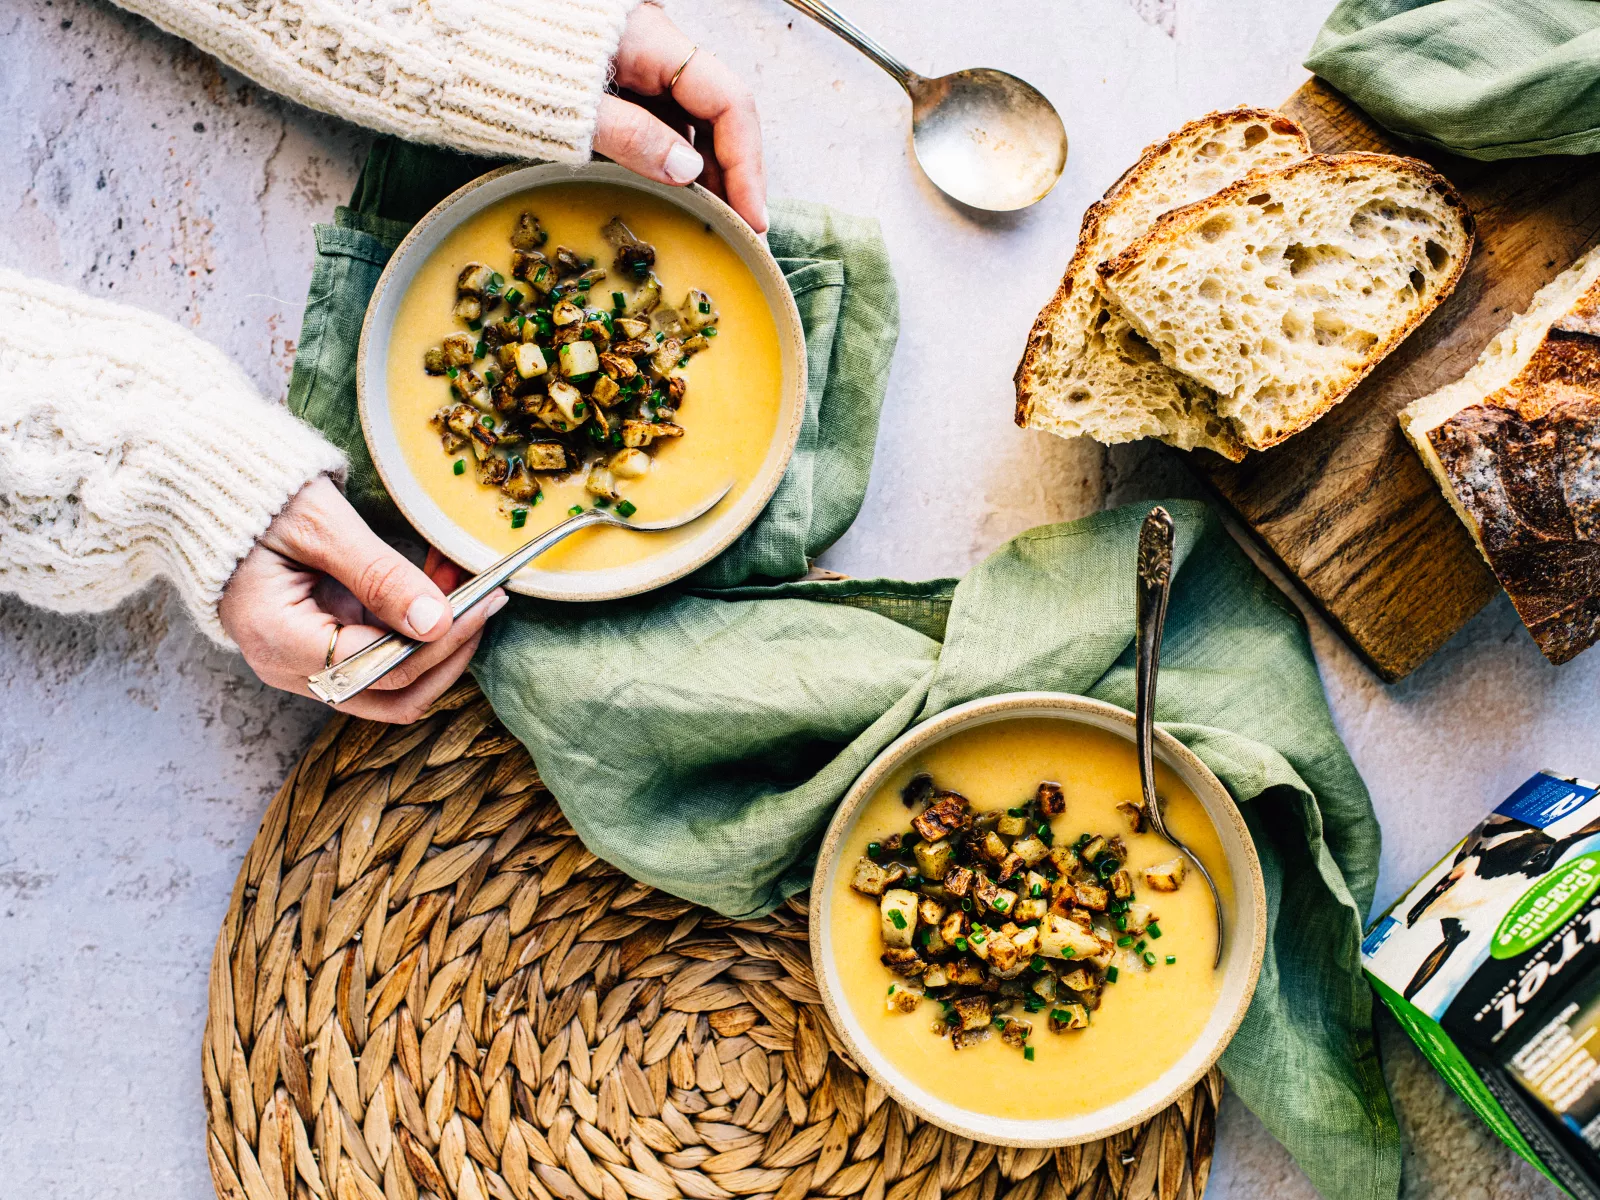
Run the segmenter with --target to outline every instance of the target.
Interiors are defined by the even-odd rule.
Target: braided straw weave
[[[1210,1166],[1220,1078],[1214,1073],[1154,1120],[1104,1141],[1054,1150],[1018,1150],[975,1143],[919,1121],[852,1065],[821,1006],[808,958],[806,909],[797,899],[765,918],[736,923],[627,878],[585,850],[542,785],[527,752],[498,725],[474,685],[460,684],[418,725],[397,727],[333,717],[276,795],[243,864],[214,953],[202,1060],[210,1169],[220,1200],[844,1200],[1132,1200],[1198,1198]]]

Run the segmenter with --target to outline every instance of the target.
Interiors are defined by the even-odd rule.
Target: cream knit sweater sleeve
[[[342,454],[280,406],[265,402],[237,366],[215,348],[166,320],[0,269],[0,590],[55,611],[76,612],[109,609],[158,575],[171,579],[201,628],[221,645],[231,645],[217,617],[217,603],[235,567],[285,503],[309,480],[343,470]]]
[[[268,88],[308,106],[402,138],[494,156],[580,161],[589,156],[599,103],[626,19],[638,0],[116,0],[123,7],[188,40]]]

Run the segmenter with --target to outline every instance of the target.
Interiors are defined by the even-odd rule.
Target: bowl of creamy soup
[[[553,164],[504,168],[484,176],[447,197],[412,229],[386,266],[368,308],[358,358],[358,395],[364,436],[386,488],[417,532],[455,562],[474,572],[572,515],[600,506],[627,520],[660,521],[690,510],[731,485],[728,496],[706,517],[680,530],[655,535],[602,527],[583,529],[511,579],[510,590],[551,600],[604,600],[643,592],[687,575],[727,547],[755,520],[778,486],[798,439],[806,396],[806,354],[799,312],[765,241],[709,191],[654,184],[610,163],[578,167]]]
[[[816,975],[829,1015],[857,1062],[900,1102],[935,1124],[979,1140],[1018,1146],[1062,1145],[1098,1139],[1147,1119],[1192,1087],[1221,1054],[1245,1014],[1259,974],[1265,939],[1265,895],[1259,861],[1241,816],[1224,787],[1196,756],[1171,736],[1156,730],[1157,789],[1169,829],[1195,852],[1218,885],[1224,917],[1220,961],[1212,896],[1190,860],[1151,830],[1142,810],[1132,714],[1097,700],[1039,692],[1005,694],[959,705],[917,726],[888,747],[848,791],[825,837],[811,892],[811,942]]]

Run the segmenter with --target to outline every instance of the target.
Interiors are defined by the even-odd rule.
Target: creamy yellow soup
[[[971,1111],[1006,1118],[1040,1120],[1085,1114],[1125,1098],[1162,1075],[1192,1046],[1209,1018],[1220,991],[1222,973],[1212,969],[1216,940],[1212,900],[1203,880],[1192,868],[1177,892],[1156,892],[1144,883],[1143,869],[1173,859],[1175,848],[1152,833],[1133,834],[1115,804],[1141,795],[1133,745],[1109,732],[1062,720],[1042,718],[999,721],[958,732],[923,751],[892,776],[870,797],[845,845],[832,896],[831,934],[843,995],[870,1040],[906,1077],[936,1097]],[[1056,1034],[1048,1030],[1050,1005],[1031,1015],[1016,1009],[1011,1015],[1032,1023],[1033,1061],[995,1035],[961,1050],[930,1028],[943,1015],[937,1002],[927,999],[911,1014],[888,1010],[887,990],[900,979],[881,964],[879,900],[850,888],[853,866],[871,843],[907,829],[913,812],[901,802],[899,791],[915,774],[926,771],[940,787],[960,792],[978,812],[1013,807],[1032,797],[1042,779],[1063,784],[1066,812],[1051,822],[1057,844],[1070,844],[1083,833],[1121,834],[1128,846],[1127,866],[1134,877],[1137,899],[1152,906],[1163,936],[1147,940],[1158,961],[1153,968],[1120,966],[1088,1028]],[[1228,905],[1234,892],[1217,834],[1195,795],[1160,763],[1156,773],[1169,827],[1200,854]]]
[[[498,552],[506,552],[566,518],[572,505],[591,506],[581,470],[565,477],[540,474],[544,497],[528,511],[523,528],[513,528],[503,493],[476,480],[470,452],[446,453],[429,419],[452,399],[448,379],[424,374],[423,356],[447,335],[467,328],[452,315],[459,272],[471,261],[485,262],[510,280],[511,232],[521,211],[534,212],[550,235],[547,251],[562,244],[610,269],[615,252],[599,231],[614,216],[621,216],[639,238],[654,245],[664,304],[680,305],[691,287],[709,292],[719,314],[717,337],[681,371],[689,386],[676,420],[686,435],[657,443],[648,475],[625,483],[623,497],[636,507],[638,521],[663,520],[688,510],[734,481],[728,504],[748,487],[771,449],[781,409],[781,365],[777,329],[757,281],[730,246],[701,221],[657,197],[607,184],[573,183],[544,186],[508,197],[479,213],[450,234],[422,265],[400,303],[390,342],[387,375],[390,409],[407,465],[429,496],[465,530]],[[576,535],[539,559],[539,570],[597,570],[630,564],[697,534],[693,527],[661,535],[595,528]],[[594,305],[607,305],[613,289],[632,293],[633,282],[609,278],[594,285]],[[464,474],[453,474],[456,459],[466,457]]]

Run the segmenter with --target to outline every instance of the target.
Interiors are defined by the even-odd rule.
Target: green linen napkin
[[[807,563],[849,525],[863,497],[896,328],[894,288],[875,225],[812,206],[774,203],[773,249],[796,292],[808,338],[812,383],[801,449],[772,506],[736,545],[685,584],[627,601],[577,606],[514,598],[487,633],[473,670],[501,721],[528,746],[564,811],[591,850],[640,879],[733,916],[757,915],[808,885],[814,849],[836,801],[876,753],[917,720],[972,698],[1014,689],[1059,689],[1132,707],[1135,549],[1143,508],[1128,508],[1022,534],[959,581],[799,581]],[[1241,805],[1263,863],[1269,907],[1266,961],[1248,1016],[1221,1061],[1231,1086],[1290,1150],[1323,1194],[1343,1200],[1389,1200],[1399,1189],[1398,1134],[1371,1039],[1371,997],[1359,970],[1358,941],[1375,886],[1380,837],[1367,793],[1333,728],[1302,621],[1201,504],[1177,502],[1177,570],[1164,650],[1158,718],[1217,773]],[[317,233],[318,255],[291,391],[291,405],[351,454],[351,499],[375,521],[398,520],[367,459],[355,417],[354,350],[367,300],[391,248],[428,206],[488,164],[386,141],[378,143],[350,207]]]
[[[1319,33],[1305,66],[1347,95],[1385,127],[1419,141],[1469,157],[1486,160],[1547,154],[1586,154],[1600,151],[1600,4],[1592,0],[1341,0]]]

